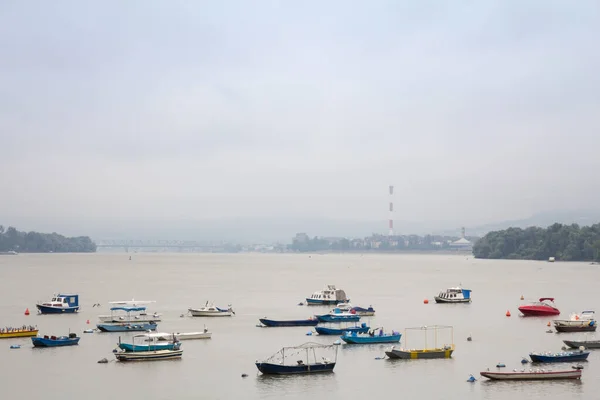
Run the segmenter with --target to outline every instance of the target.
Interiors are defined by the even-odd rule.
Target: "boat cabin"
[[[340,289],[336,289],[335,285],[328,284],[323,290],[316,292],[311,295],[310,299],[317,300],[329,301],[344,302],[348,301],[348,300],[344,291]]]
[[[470,299],[470,296],[471,290],[459,288],[460,287],[455,287],[457,288],[449,288],[444,291],[441,291],[437,296],[443,299]]]

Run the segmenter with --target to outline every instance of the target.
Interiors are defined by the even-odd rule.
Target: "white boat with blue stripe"
[[[437,304],[438,303],[471,303],[471,290],[463,288],[459,286],[460,287],[449,288],[445,290],[440,291],[438,295],[434,297]]]

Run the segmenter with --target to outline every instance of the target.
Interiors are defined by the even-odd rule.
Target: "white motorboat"
[[[214,304],[207,301],[204,307],[198,308],[189,308],[188,311],[193,317],[220,317],[231,316],[235,314],[230,304],[227,309],[216,307]]]
[[[180,341],[183,340],[207,339],[210,339],[212,335],[212,332],[209,332],[207,328],[204,328],[204,330],[200,332],[176,332],[170,335],[174,335],[176,339]]]

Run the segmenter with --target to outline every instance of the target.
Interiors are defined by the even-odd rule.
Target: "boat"
[[[337,289],[335,285],[327,284],[323,290],[315,292],[308,298],[306,298],[307,305],[333,305],[337,304],[341,302],[347,302],[351,301],[347,297],[345,291],[340,289]]]
[[[22,325],[24,326],[16,328],[10,327],[0,328],[0,339],[5,338],[32,337],[37,336],[39,331],[37,327],[32,326],[28,326]]]
[[[145,352],[165,350],[179,350],[181,343],[175,338],[174,334],[160,333],[149,333],[145,334],[133,336],[132,343],[125,343],[121,342],[121,338],[119,337],[118,347],[125,352]],[[142,343],[136,343],[136,339],[141,339]]]
[[[188,311],[193,317],[220,317],[231,316],[235,314],[235,313],[229,304],[227,309],[217,307],[213,304],[207,301],[204,307],[198,308],[189,308]]]
[[[357,314],[360,316],[373,316],[375,315],[375,311],[372,306],[367,307],[369,308],[357,307],[352,307],[349,311]]]
[[[600,347],[600,340],[591,340],[577,341],[563,340],[563,341],[568,347],[578,349],[582,347],[586,349],[599,349]]]
[[[122,362],[131,361],[153,361],[171,359],[180,359],[184,351],[180,349],[178,350],[164,350],[136,352],[127,352],[123,351],[114,353],[117,360]]]
[[[267,327],[289,327],[296,326],[294,327],[303,326],[316,326],[320,321],[316,318],[312,318],[300,320],[273,320],[265,318],[258,319],[261,323]]]
[[[387,343],[396,343],[400,341],[401,335],[400,333],[393,331],[390,333],[385,334],[383,328],[379,328],[379,332],[376,334],[373,329],[366,334],[360,334],[356,332],[347,332],[343,334],[340,338],[345,342],[349,344],[364,344]]]
[[[149,303],[152,301],[136,302],[133,300],[129,302],[122,301],[118,302],[110,302],[110,304],[117,304],[121,306],[115,306],[110,308],[110,315],[101,315],[98,317],[101,322],[129,322],[152,321],[157,322],[161,321],[161,314],[157,313],[147,314],[145,306],[139,306],[139,304],[145,303]],[[118,313],[125,310],[126,314]]]
[[[68,346],[77,345],[80,339],[75,333],[69,333],[69,336],[49,336],[45,335],[42,337],[32,337],[31,339],[34,347],[53,347]]]
[[[535,302],[527,305],[521,306],[517,309],[525,316],[544,316],[559,315],[560,311],[552,304],[548,302],[554,303],[554,298],[547,298],[540,298],[539,302]]]
[[[453,340],[453,327],[449,326],[429,326],[409,328],[405,328],[404,341],[404,348],[396,349],[394,345],[387,351],[385,353],[390,359],[430,359],[451,358],[452,354],[455,349],[455,346]],[[425,340],[425,344],[423,348],[412,349],[408,347],[407,341],[408,333],[413,331],[420,331],[424,334]],[[450,344],[438,345],[438,332],[441,331],[451,331]],[[434,347],[432,348],[427,347],[428,338],[428,334],[431,330],[433,332],[434,342]]]
[[[325,345],[309,342],[296,347],[285,347],[264,361],[260,362],[256,360],[255,364],[260,372],[264,374],[284,375],[293,374],[303,374],[333,372],[337,360],[337,346],[333,345]],[[325,357],[321,356],[317,356],[317,350],[325,351],[330,350],[335,354],[333,362]]]
[[[333,328],[321,326],[316,326],[315,329],[318,334],[323,335],[341,335],[347,332],[366,333],[368,332],[370,328],[367,324],[363,322],[360,326],[357,325],[349,327],[341,328]]]
[[[595,311],[584,311],[580,314],[572,314],[569,320],[554,320],[553,322],[555,329],[559,332],[585,332],[596,331],[597,326],[597,322],[595,319]]]
[[[200,332],[190,332],[182,333],[178,332],[174,334],[177,340],[183,340],[204,339],[210,339],[212,335],[212,332],[209,332],[207,328],[204,328],[204,331]]]
[[[145,331],[155,331],[158,326],[155,322],[149,321],[150,322],[128,323],[130,322],[118,323],[112,323],[98,324],[96,325],[99,330],[103,332],[122,332]]]
[[[12,250],[11,251],[1,252],[0,251],[0,255],[18,255],[18,253],[16,251]]]
[[[319,322],[334,322],[355,321],[359,321],[361,317],[357,314],[352,312],[343,312],[338,308],[336,308],[327,314],[315,316]]]
[[[38,302],[36,305],[40,314],[54,314],[71,313],[75,313],[79,311],[79,300],[78,295],[74,294],[55,294],[50,301],[44,302]]]
[[[513,370],[513,372],[492,372],[488,371],[480,372],[480,375],[492,380],[546,380],[569,379],[580,379],[582,372],[580,369],[555,371],[549,370],[535,370],[531,369],[527,371],[523,370],[519,371]]]
[[[459,286],[460,287],[455,287],[449,288],[445,290],[440,291],[437,296],[434,297],[436,303],[471,303],[471,290],[463,288]]]
[[[529,355],[532,361],[533,362],[546,363],[563,362],[580,361],[587,360],[590,353],[582,350],[578,351],[570,351],[555,353],[546,352],[544,353],[530,353]]]

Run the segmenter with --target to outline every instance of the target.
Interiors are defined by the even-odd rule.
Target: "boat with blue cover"
[[[133,336],[132,343],[125,343],[121,342],[121,338],[119,337],[118,347],[122,350],[128,352],[142,352],[166,350],[179,350],[181,343],[176,338],[174,334],[160,333],[149,333],[147,334]],[[136,343],[136,339],[138,339],[143,343]]]
[[[549,352],[541,353],[530,353],[530,357],[533,362],[548,363],[565,362],[578,361],[582,361],[587,360],[590,353],[588,350],[588,352],[580,350],[581,351],[563,352],[553,353]]]
[[[316,326],[319,322],[319,320],[315,318],[312,318],[300,320],[273,320],[265,318],[260,318],[259,320],[264,326],[269,327],[288,327],[309,326]]]
[[[80,308],[79,303],[79,296],[75,294],[55,294],[50,301],[42,302],[38,302],[36,306],[40,314],[53,314],[74,313],[78,312]]]
[[[361,317],[357,314],[353,312],[342,312],[339,308],[335,308],[332,312],[322,315],[317,315],[316,318],[321,322],[330,322],[359,321]]]
[[[347,327],[343,328],[336,328],[321,326],[316,326],[315,329],[318,334],[323,335],[342,335],[347,332],[366,333],[368,332],[370,328],[367,324],[363,322],[360,326],[356,325],[356,326]]]
[[[134,321],[131,316],[131,313],[142,311],[146,309],[146,307],[140,306],[132,306],[130,307],[124,306],[122,307],[115,307],[111,308],[111,312],[118,311],[124,311],[127,315],[124,322],[110,322],[97,324],[98,329],[103,332],[119,332],[142,331],[153,331],[157,329],[157,324],[153,321]]]
[[[439,292],[437,296],[434,297],[436,303],[471,303],[471,290],[460,287],[461,286],[457,287],[449,288]]]
[[[75,333],[71,333],[67,336],[51,336],[45,335],[42,337],[32,337],[31,339],[34,347],[56,347],[77,345],[80,339]]]
[[[277,375],[304,374],[332,372],[337,362],[337,346],[333,345],[324,345],[310,342],[296,347],[285,347],[264,361],[260,362],[256,360],[255,364],[260,372],[264,374]],[[329,351],[334,355],[333,362],[320,354]],[[318,349],[319,355],[316,354]]]
[[[399,342],[402,335],[398,332],[393,331],[390,333],[384,333],[383,328],[379,328],[378,334],[374,332],[374,330],[369,331],[369,333],[365,334],[359,334],[356,332],[347,332],[343,334],[340,338],[345,342],[349,344],[365,344],[388,343],[395,343]]]
[[[130,301],[114,301],[109,304],[116,304],[110,308],[110,315],[100,315],[98,318],[101,323],[120,322],[141,322],[152,321],[157,322],[161,320],[161,314],[155,312],[151,314],[146,313],[147,307],[140,304],[156,302],[154,301],[138,301],[132,300]],[[126,311],[124,313],[120,311]]]

